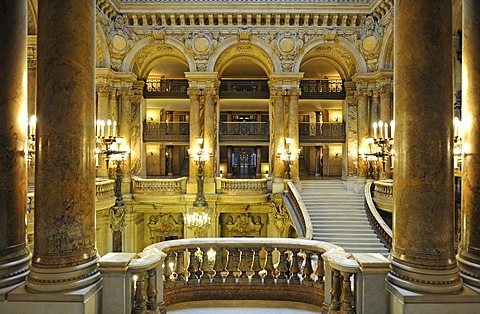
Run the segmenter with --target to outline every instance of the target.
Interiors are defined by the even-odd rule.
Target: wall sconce
[[[291,166],[300,153],[300,149],[295,149],[295,151],[292,151],[291,147],[290,147],[293,142],[293,139],[289,137],[285,137],[285,148],[277,153],[277,156],[284,162],[285,166],[285,178],[290,179],[291,179]]]
[[[153,118],[155,117],[151,116],[149,117],[150,121],[153,121],[155,119]]]

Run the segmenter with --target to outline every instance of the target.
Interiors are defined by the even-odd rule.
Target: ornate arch
[[[196,70],[195,64],[193,58],[190,54],[184,53],[186,51],[184,46],[176,41],[165,38],[165,40],[156,41],[152,38],[148,37],[138,41],[125,57],[123,61],[121,71],[124,72],[132,72],[136,74],[139,79],[145,78],[153,67],[157,59],[163,57],[168,57],[176,59],[183,63],[192,71]]]
[[[99,68],[110,68],[110,55],[108,47],[107,40],[102,26],[97,20],[96,27],[96,33],[95,37],[96,43],[96,67]]]
[[[251,38],[251,40],[239,42],[236,38],[230,38],[222,43],[211,56],[207,68],[206,72],[218,72],[220,76],[228,66],[240,58],[249,58],[263,69],[267,75],[273,72],[281,72],[282,68],[279,60],[274,51],[272,51],[270,47],[261,41],[255,38]]]
[[[357,73],[367,72],[367,66],[365,61],[361,54],[352,43],[345,39],[337,36],[334,42],[321,39],[313,40],[305,45],[299,53],[296,58],[293,65],[293,72],[298,72],[300,68],[301,64],[314,58],[325,58],[331,60],[337,65],[336,67],[343,79],[349,80],[351,76]]]
[[[28,35],[35,35],[37,34],[38,26],[38,2],[35,0],[28,0],[27,7],[28,5],[28,11],[27,15],[28,21]]]
[[[393,23],[390,23],[387,28],[384,35],[382,47],[381,46],[379,57],[379,69],[393,69],[394,63],[394,40]]]

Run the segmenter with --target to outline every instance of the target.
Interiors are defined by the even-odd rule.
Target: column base
[[[411,291],[415,291],[419,293],[440,294],[455,294],[461,292],[463,287],[462,281],[459,275],[459,271],[458,266],[450,269],[446,269],[438,270],[432,269],[418,268],[402,264],[390,258],[391,264],[391,271],[387,276],[387,281],[400,288]]]
[[[0,313],[12,313],[25,314],[29,313],[46,314],[63,314],[65,313],[74,314],[102,313],[102,292],[103,288],[101,279],[94,284],[79,290],[66,293],[45,293],[29,292],[24,284],[9,293],[4,302],[0,303]]]
[[[52,292],[63,292],[79,290],[92,285],[101,280],[101,275],[97,268],[98,257],[91,261],[73,267],[55,268],[41,268],[30,265],[30,272],[25,281],[27,289],[33,292],[43,292],[47,293]]]
[[[480,288],[480,262],[477,257],[464,250],[460,250],[459,254],[457,255],[457,259],[459,263],[460,269],[460,275],[463,280],[465,284],[470,285],[477,288]]]
[[[386,288],[389,300],[389,314],[412,313],[433,313],[438,314],[461,313],[476,313],[480,305],[480,293],[470,288],[466,287],[459,294],[436,294],[418,293],[406,290],[394,285],[390,282],[386,280]]]
[[[0,264],[0,271],[1,275],[0,284],[0,288],[6,288],[14,285],[24,281],[29,272],[29,265],[31,258],[31,254],[27,254],[27,255],[20,259],[15,261],[3,264]]]

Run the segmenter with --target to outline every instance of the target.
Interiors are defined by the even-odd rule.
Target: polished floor
[[[233,314],[299,314],[309,314],[320,313],[320,308],[316,306],[298,302],[276,301],[252,300],[234,300],[224,301],[213,300],[209,301],[203,301],[179,303],[168,307],[168,314],[203,314],[210,313]]]

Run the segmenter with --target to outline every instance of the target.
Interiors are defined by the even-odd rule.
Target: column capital
[[[212,88],[218,88],[220,84],[219,76],[217,72],[185,72],[185,76],[188,81],[189,84],[189,88],[197,88],[203,90],[203,89]]]
[[[278,88],[279,87],[286,89],[299,88],[300,84],[300,82],[303,78],[304,74],[303,72],[274,72],[270,74],[269,81],[270,88],[274,87]]]

